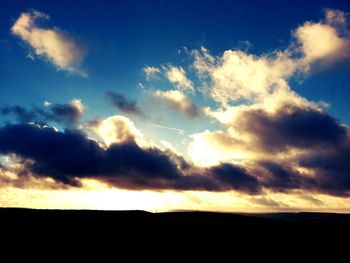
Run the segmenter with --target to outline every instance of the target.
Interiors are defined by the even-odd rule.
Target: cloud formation
[[[263,195],[267,193],[297,193],[301,195],[317,193],[345,197],[350,197],[350,128],[334,118],[318,105],[297,94],[287,83],[295,74],[307,74],[315,63],[334,62],[347,56],[349,39],[346,30],[346,18],[344,13],[338,10],[327,10],[323,21],[317,22],[307,22],[293,31],[294,40],[285,50],[271,52],[258,56],[237,50],[227,50],[220,56],[214,56],[205,48],[191,52],[194,58],[193,68],[214,103],[203,112],[222,125],[214,131],[206,130],[191,135],[187,154],[189,161],[173,151],[171,145],[163,141],[164,151],[148,141],[131,120],[121,115],[110,116],[73,130],[60,131],[45,125],[23,123],[38,119],[70,123],[76,123],[83,112],[83,104],[77,99],[68,104],[47,104],[44,109],[34,108],[30,110],[17,106],[0,109],[3,115],[14,114],[20,123],[7,125],[0,128],[0,154],[15,156],[18,163],[17,170],[19,174],[36,178],[49,178],[68,186],[81,186],[83,179],[95,179],[114,187],[129,189],[218,191],[232,191],[252,195]],[[149,79],[161,72],[176,88],[166,91],[156,90],[152,96],[164,102],[172,109],[190,118],[197,117],[201,111],[188,97],[189,91],[194,91],[193,84],[182,67],[167,66],[159,68],[147,67],[143,70]],[[136,102],[114,92],[107,92],[107,99],[122,112],[137,114],[142,113]],[[283,202],[277,202],[267,197],[252,198],[252,202],[278,207],[283,206]],[[173,128],[149,124],[156,127],[179,131]],[[321,204],[315,199],[305,197],[310,202]],[[7,168],[0,165],[0,171],[5,173]]]
[[[85,107],[80,99],[74,99],[68,104],[56,104],[46,103],[46,107],[48,111],[47,115],[46,113],[46,118],[53,121],[58,122],[68,123],[72,124],[77,123],[83,114],[85,109]]]
[[[169,108],[175,111],[180,113],[186,117],[192,119],[198,117],[199,117],[200,113],[201,113],[201,109],[188,98],[185,93],[182,92],[178,90],[172,90],[162,91],[158,90],[153,93],[154,98],[155,98],[167,104]]]
[[[345,58],[349,58],[350,52],[350,36],[346,28],[346,21],[345,14],[341,11],[328,9],[325,14],[325,20],[316,23],[308,21],[294,31],[293,35],[296,39],[284,50],[278,50],[258,56],[239,50],[226,50],[222,56],[214,56],[210,54],[208,50],[203,47],[199,50],[191,51],[194,58],[193,68],[196,70],[198,77],[210,88],[210,96],[224,107],[228,107],[232,102],[245,101],[252,104],[261,102],[267,98],[281,92],[281,90],[287,91],[289,78],[298,73],[306,74],[316,62],[324,64],[337,61]],[[292,92],[288,93],[293,96]]]
[[[20,123],[36,122],[39,123],[54,122],[63,124],[68,125],[72,125],[77,123],[80,119],[84,112],[85,107],[80,99],[74,99],[69,103],[64,104],[45,102],[44,107],[39,107],[34,105],[30,110],[21,106],[16,105],[12,106],[4,106],[0,108],[0,114],[4,116],[10,115],[14,116]]]
[[[350,168],[347,164],[350,148],[350,129],[320,109],[312,107],[286,106],[285,105],[274,113],[269,112],[262,108],[246,107],[236,109],[235,115],[226,121],[226,129],[212,132],[207,131],[193,135],[193,140],[190,145],[188,153],[192,160],[199,165],[206,166],[217,165],[223,162],[235,162],[247,167],[251,174],[258,176],[261,187],[279,192],[285,192],[298,189],[341,196],[349,195]]]
[[[108,91],[104,94],[108,102],[119,110],[124,113],[129,113],[141,116],[145,115],[143,113],[137,104],[138,103],[134,100],[129,99],[122,94],[112,91]]]
[[[84,51],[72,38],[57,28],[46,28],[40,27],[37,23],[39,19],[48,20],[51,18],[46,14],[38,11],[31,11],[29,12],[25,12],[21,14],[14,24],[11,29],[12,34],[18,37],[29,45],[34,51],[37,56],[44,58],[51,62],[58,69],[87,76],[85,75],[87,74],[80,70],[80,65],[84,57]]]
[[[221,57],[215,57],[209,54],[208,50],[203,48],[199,51],[196,50],[192,52],[195,60],[193,65],[196,70],[200,78],[208,82],[207,86],[210,86],[210,96],[216,101],[220,103],[224,106],[228,106],[230,102],[244,99],[253,102],[260,101],[268,95],[272,93],[281,86],[285,85],[285,80],[293,74],[297,66],[295,62],[289,58],[289,52],[279,52],[269,55],[264,55],[260,57],[248,54],[242,51],[227,50]]]
[[[160,69],[156,67],[148,66],[147,66],[142,69],[146,77],[146,80],[151,81],[149,80],[155,79],[160,72]]]
[[[206,48],[192,52],[195,68],[199,77],[208,87],[210,96],[222,106],[216,109],[206,108],[204,113],[217,120],[224,126],[221,130],[209,131],[193,134],[188,150],[188,155],[195,164],[204,167],[209,167],[227,162],[241,165],[258,178],[260,187],[275,192],[288,192],[296,190],[303,190],[340,196],[348,196],[350,178],[347,156],[349,156],[349,128],[325,112],[318,104],[311,102],[294,92],[288,84],[288,79],[297,73],[306,74],[315,63],[327,63],[346,58],[349,53],[349,39],[345,27],[346,23],[345,14],[338,10],[326,10],[325,20],[318,23],[308,22],[293,31],[298,43],[293,43],[285,50],[257,56],[240,51],[228,50],[220,57],[212,56]]]
[[[134,125],[132,121],[126,117],[119,115],[114,115],[102,120],[98,120],[88,126],[88,128],[95,132],[102,140],[106,144],[104,145],[110,146],[111,144],[120,143],[127,141],[134,141],[142,144],[143,135],[141,133]]]
[[[349,57],[350,53],[350,42],[349,33],[341,29],[346,25],[346,20],[344,12],[337,10],[328,9],[325,14],[325,20],[317,23],[311,22],[306,22],[295,31],[294,35],[300,44],[300,51],[302,52],[303,56],[302,60],[307,68],[312,63],[316,61],[325,60],[326,62],[330,62]]]
[[[177,67],[169,65],[166,69],[165,74],[165,75],[170,82],[173,83],[180,89],[188,90],[193,92],[194,90],[193,83],[187,78],[185,70],[181,67]]]
[[[23,169],[36,177],[51,178],[61,183],[72,186],[81,186],[81,178],[91,178],[105,182],[113,186],[130,189],[159,189],[196,190],[217,191],[236,190],[253,194],[258,192],[259,187],[255,178],[247,173],[244,169],[230,165],[220,166],[205,170],[197,170],[187,163],[180,157],[168,152],[164,152],[156,148],[141,148],[131,137],[126,137],[118,143],[112,144],[105,148],[100,146],[96,141],[88,138],[79,131],[69,131],[61,132],[52,128],[31,124],[19,124],[15,125],[8,125],[0,129],[0,154],[15,154],[22,159]]]
[[[292,128],[291,134],[284,134],[283,142],[289,146],[283,150],[279,144],[277,153],[270,145],[263,144],[249,145],[251,151],[263,154],[265,158],[246,158],[243,163],[239,164],[224,162],[208,167],[196,167],[168,149],[163,151],[154,146],[144,145],[139,144],[137,137],[143,137],[140,133],[127,118],[120,116],[109,117],[100,124],[104,128],[95,130],[105,141],[104,145],[93,139],[88,138],[82,131],[74,130],[69,130],[62,132],[50,127],[33,124],[16,124],[4,126],[0,130],[0,154],[5,155],[15,154],[23,171],[22,175],[37,178],[51,178],[60,183],[72,186],[81,186],[81,179],[96,179],[115,187],[131,189],[153,189],[164,190],[168,189],[206,191],[235,191],[253,195],[261,194],[266,190],[274,192],[287,192],[295,190],[323,193],[339,196],[349,196],[350,192],[349,162],[350,150],[350,139],[347,128],[342,126],[326,114],[320,113],[312,113],[309,118],[296,125],[296,130]],[[299,129],[309,129],[306,123],[314,121],[323,125],[315,125],[315,131],[331,129],[339,135],[330,135],[325,131],[312,140],[308,138],[295,139],[295,134],[299,134]],[[272,128],[266,124],[271,134],[272,138],[283,132],[284,122],[277,121],[278,125]],[[242,128],[251,136],[260,135],[260,129],[256,130],[250,126]],[[262,118],[252,113],[251,118]],[[235,144],[224,146],[234,149]],[[295,154],[288,154],[291,150],[295,150]],[[210,152],[211,148],[205,149]]]

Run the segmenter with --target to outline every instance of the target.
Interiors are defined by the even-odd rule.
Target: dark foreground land
[[[38,233],[62,233],[72,231],[77,233],[94,232],[116,233],[121,234],[126,233],[130,234],[145,233],[162,233],[187,234],[192,233],[201,234],[222,234],[233,233],[238,234],[242,232],[247,233],[270,233],[273,231],[281,231],[285,233],[294,234],[300,231],[309,232],[315,234],[326,231],[336,233],[341,230],[344,234],[350,227],[350,214],[320,213],[287,213],[253,214],[222,213],[210,212],[179,212],[153,213],[142,211],[106,211],[84,210],[41,210],[9,208],[0,208],[0,217],[1,225],[6,227],[5,231],[34,231]]]
[[[298,261],[307,252],[312,259],[316,255],[330,254],[333,256],[348,251],[348,243],[350,231],[350,214],[314,213],[241,214],[202,212],[185,212],[151,213],[143,211],[100,211],[78,210],[41,210],[0,208],[0,218],[1,228],[0,242],[12,247],[31,247],[30,251],[36,256],[39,251],[50,250],[53,255],[64,255],[68,251],[82,252],[77,248],[82,246],[84,257],[95,252],[97,247],[109,255],[116,253],[125,253],[129,256],[143,257],[140,248],[152,257],[162,251],[171,257],[189,252],[202,256],[215,251],[215,255],[233,256],[238,253],[248,258],[265,255],[277,257],[277,252],[282,253],[289,258],[293,256]],[[336,247],[331,253],[330,246]],[[221,260],[216,260],[212,262],[224,262]]]

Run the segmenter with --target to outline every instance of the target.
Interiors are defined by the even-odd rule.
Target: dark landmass
[[[0,208],[0,242],[11,248],[23,247],[35,254],[43,250],[50,251],[54,257],[64,257],[70,251],[89,257],[89,253],[96,253],[97,247],[100,255],[117,255],[124,254],[131,258],[136,257],[144,259],[145,252],[152,258],[160,253],[167,253],[167,258],[178,257],[188,253],[202,255],[213,253],[217,256],[227,256],[239,254],[246,258],[259,257],[263,255],[277,258],[277,253],[284,253],[286,258],[294,257],[297,262],[306,253],[312,257],[329,251],[331,246],[336,247],[332,255],[347,250],[350,227],[350,214],[318,213],[283,213],[261,214],[247,214],[204,212],[181,212],[151,213],[143,211],[105,211],[83,210],[42,210],[7,208]],[[224,262],[217,259],[213,262]]]
[[[295,213],[240,214],[236,213],[196,212],[189,211],[181,212],[152,213],[144,211],[109,211],[87,210],[43,210],[12,208],[0,208],[0,218],[2,226],[6,226],[6,230],[20,231],[55,232],[65,232],[69,230],[82,233],[87,232],[98,232],[103,231],[119,233],[161,233],[164,231],[178,233],[217,233],[221,231],[225,233],[256,232],[261,232],[282,231],[293,233],[293,231],[301,229],[308,231],[344,230],[350,227],[350,214],[320,213],[309,213],[305,212]]]

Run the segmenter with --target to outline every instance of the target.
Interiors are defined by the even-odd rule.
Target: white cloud
[[[318,61],[333,62],[350,56],[350,40],[349,35],[345,28],[346,24],[346,20],[345,13],[339,10],[327,9],[325,13],[325,20],[317,23],[311,22],[306,22],[295,30],[294,35],[300,44],[300,50],[304,57],[299,61],[304,64],[307,71],[311,63]]]
[[[82,113],[83,115],[83,113],[85,109],[85,107],[81,99],[74,99],[70,102],[71,106],[73,106],[81,116]],[[44,104],[46,104],[45,101]]]
[[[88,127],[98,135],[104,142],[108,146],[115,143],[121,143],[129,141],[135,141],[139,143],[143,141],[143,136],[140,131],[136,128],[131,120],[126,117],[119,115],[114,115],[100,121]]]
[[[288,83],[288,79],[298,72],[305,74],[315,62],[333,62],[349,54],[349,39],[341,35],[339,26],[346,23],[345,14],[336,10],[326,10],[325,21],[316,23],[307,22],[293,31],[298,43],[292,43],[287,49],[257,56],[238,50],[226,50],[222,56],[216,57],[210,54],[208,50],[203,47],[199,50],[191,51],[194,58],[193,66],[199,77],[207,86],[210,95],[215,101],[221,103],[220,107],[214,110],[208,107],[204,109],[205,114],[219,121],[223,126],[223,130],[209,131],[193,134],[188,150],[188,155],[193,162],[202,166],[208,166],[225,162],[237,162],[267,159],[273,160],[291,158],[296,154],[300,154],[300,150],[294,148],[270,155],[258,148],[259,135],[252,132],[247,127],[254,127],[259,124],[246,124],[247,118],[259,113],[272,119],[280,116],[289,116],[288,109],[295,109],[318,112],[329,105],[323,102],[311,102],[299,95],[291,89]]]
[[[289,52],[276,52],[270,55],[266,55],[258,57],[241,51],[228,50],[220,57],[212,57],[207,50],[202,48],[202,50],[193,52],[195,60],[193,65],[199,75],[203,79],[210,79],[210,94],[213,99],[226,107],[232,101],[243,99],[253,102],[260,101],[268,95],[273,93],[279,86],[282,83],[295,72],[297,65],[289,56]]]
[[[189,118],[194,118],[199,116],[200,112],[200,110],[197,105],[194,104],[186,95],[186,94],[178,90],[174,90],[162,91],[158,90],[153,93],[154,97],[163,101],[164,102],[172,109],[179,112],[185,116]]]
[[[192,162],[197,166],[208,167],[219,164],[223,162],[239,162],[250,159],[251,155],[247,148],[244,141],[242,141],[242,138],[237,138],[231,135],[225,131],[212,131],[207,130],[203,132],[191,135],[191,141],[187,150],[187,153]]]
[[[297,29],[295,33],[296,38],[300,42],[301,46],[301,50],[304,56],[305,61],[307,65],[317,60],[326,59],[332,59],[330,60],[338,59],[342,57],[348,56],[349,43],[349,39],[346,39],[339,36],[337,30],[332,26],[320,23],[314,23],[306,22],[305,24]]]
[[[145,74],[146,78],[146,80],[151,81],[149,80],[155,79],[160,72],[160,69],[156,67],[148,66],[147,66],[142,69]]]
[[[179,152],[178,151],[170,142],[164,140],[160,140],[160,144],[161,144],[160,148],[163,150],[168,150],[174,153],[179,156],[181,156],[181,153]]]
[[[285,94],[289,89],[287,82],[289,78],[298,72],[303,73],[307,73],[313,63],[320,61],[324,63],[334,62],[350,55],[350,40],[346,31],[343,27],[346,23],[346,18],[344,13],[338,10],[327,9],[325,15],[325,21],[316,23],[312,22],[307,22],[294,31],[294,35],[296,39],[296,43],[292,42],[287,49],[280,51],[276,51],[257,56],[248,53],[240,50],[226,50],[222,56],[214,56],[210,54],[208,50],[203,47],[199,50],[191,51],[194,58],[193,68],[196,70],[198,76],[204,83],[205,89],[214,100],[220,103],[225,108],[229,107],[231,102],[250,104],[261,103],[268,100],[272,103],[271,98],[281,100],[276,94]]]
[[[178,88],[186,90],[194,91],[193,83],[187,78],[185,70],[181,67],[169,66],[166,70],[165,75],[169,81],[177,86]]]
[[[39,27],[36,23],[38,19],[42,19],[49,20],[49,15],[36,11],[22,13],[20,16],[11,28],[11,32],[32,47],[36,55],[47,59],[60,70],[65,70],[73,73],[77,73],[86,77],[86,73],[80,70],[79,67],[84,57],[84,53],[74,40],[61,31],[56,28],[45,28]]]

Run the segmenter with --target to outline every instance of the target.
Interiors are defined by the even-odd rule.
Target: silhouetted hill
[[[145,256],[139,251],[145,251],[152,257],[162,251],[167,253],[168,257],[178,256],[188,252],[192,254],[204,255],[215,250],[217,256],[226,256],[232,253],[243,255],[248,258],[259,256],[264,254],[276,256],[275,253],[285,253],[289,259],[292,254],[297,260],[300,254],[307,253],[312,255],[329,251],[329,245],[336,246],[337,251],[346,251],[347,242],[343,242],[348,238],[350,226],[350,215],[346,214],[316,213],[285,213],[263,214],[243,214],[204,212],[181,212],[151,213],[143,211],[103,211],[81,210],[41,210],[6,208],[0,208],[1,234],[1,239],[8,247],[30,247],[30,251],[37,253],[42,250],[50,250],[53,256],[59,255],[64,258],[67,251],[75,251],[80,248],[85,257],[97,250],[119,255],[124,252],[130,258],[135,257],[141,258]]]
[[[87,231],[94,232],[104,231],[121,233],[125,232],[129,233],[152,232],[162,233],[164,231],[178,233],[182,232],[191,233],[205,233],[223,231],[227,233],[252,232],[268,232],[281,230],[293,233],[293,231],[303,228],[304,230],[313,231],[332,229],[332,230],[350,227],[350,214],[318,213],[282,213],[260,214],[248,214],[205,212],[177,212],[153,213],[142,211],[106,211],[84,210],[42,210],[11,208],[0,208],[0,216],[2,224],[7,226],[5,230],[21,231],[56,232],[61,233],[66,231],[83,232]]]

